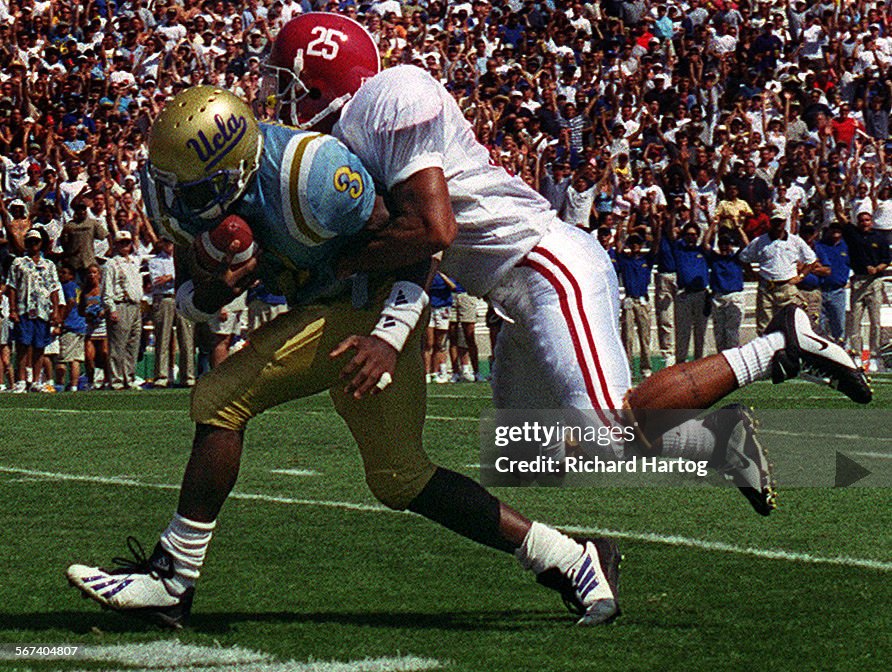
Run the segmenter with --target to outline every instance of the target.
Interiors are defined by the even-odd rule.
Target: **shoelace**
[[[134,536],[128,536],[126,540],[127,546],[133,557],[134,558],[116,557],[112,558],[112,562],[118,565],[109,573],[151,573],[151,567],[149,561],[140,542]]]

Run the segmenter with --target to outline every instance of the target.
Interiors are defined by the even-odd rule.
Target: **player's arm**
[[[360,249],[345,252],[338,265],[340,275],[345,276],[360,271],[384,271],[398,269],[427,259],[449,247],[456,236],[457,226],[450,200],[446,179],[441,167],[429,167],[416,172],[392,188],[386,201],[391,214],[388,220],[381,222],[371,222],[366,228],[369,238],[368,243]]]
[[[351,335],[338,344],[329,355],[333,359],[352,351],[353,356],[342,369],[341,377],[346,383],[345,392],[358,400],[370,394],[383,392],[392,380],[400,353],[428,304],[427,292],[439,267],[439,255],[434,255],[428,263],[422,262],[397,271],[397,280],[385,302],[375,327],[368,336]]]
[[[228,252],[214,270],[207,271],[199,267],[196,260],[194,246],[177,245],[174,252],[176,299],[177,311],[191,320],[199,323],[208,322],[226,305],[249,288],[256,280],[258,261],[257,255],[237,268],[232,268],[231,264],[235,251]]]

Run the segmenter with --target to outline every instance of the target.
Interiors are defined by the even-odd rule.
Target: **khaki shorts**
[[[59,358],[59,362],[64,363],[68,363],[76,361],[80,362],[84,362],[84,350],[85,338],[84,334],[80,334],[69,332],[63,332],[59,339],[59,347],[60,351]]]
[[[453,300],[452,313],[449,319],[454,322],[469,323],[477,321],[477,315],[478,299],[470,294],[464,293],[453,294]]]
[[[426,388],[421,355],[420,335],[424,330],[416,328],[403,348],[391,385],[381,393],[358,401],[344,393],[345,383],[339,379],[340,371],[353,355],[348,353],[335,360],[329,359],[329,352],[347,336],[369,334],[378,319],[383,296],[370,310],[356,310],[347,302],[308,306],[294,309],[263,325],[248,337],[246,345],[200,379],[192,394],[191,417],[197,423],[235,430],[242,430],[250,418],[283,403],[328,390],[336,410],[346,422],[360,449],[368,485],[378,499],[391,508],[404,508],[420,493],[436,470],[422,448],[422,432],[426,407]],[[427,325],[428,315],[423,312],[418,326]]]

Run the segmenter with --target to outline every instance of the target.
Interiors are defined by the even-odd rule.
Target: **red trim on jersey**
[[[570,307],[568,292],[559,279],[552,271],[540,263],[532,260],[528,257],[519,263],[520,266],[528,266],[543,276],[554,288],[558,296],[561,311],[568,326],[571,338],[579,365],[583,376],[587,392],[593,408],[605,426],[612,426],[611,422],[604,412],[603,405],[598,399],[592,375],[585,357],[582,345]]]

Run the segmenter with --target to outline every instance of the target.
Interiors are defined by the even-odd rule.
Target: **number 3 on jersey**
[[[337,56],[340,46],[339,42],[333,38],[337,38],[342,43],[346,43],[348,38],[346,34],[341,31],[321,26],[316,26],[310,30],[310,34],[317,37],[307,44],[307,55],[320,57],[326,60],[334,60]]]
[[[347,166],[342,166],[334,172],[334,186],[337,191],[342,192],[348,191],[350,198],[357,199],[363,194],[363,182],[360,173],[353,171]]]

